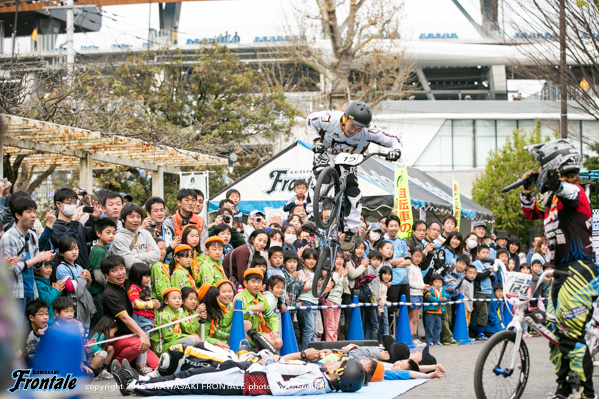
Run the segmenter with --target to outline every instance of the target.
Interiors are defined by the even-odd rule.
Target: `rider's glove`
[[[549,190],[555,192],[559,190],[561,183],[557,170],[549,170],[547,174],[547,186]]]
[[[325,147],[323,143],[319,142],[315,142],[313,145],[313,152],[316,153],[322,153],[325,151]]]
[[[397,150],[393,150],[386,154],[386,160],[393,162],[399,160],[401,156],[401,151]]]

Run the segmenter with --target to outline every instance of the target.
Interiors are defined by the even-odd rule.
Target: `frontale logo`
[[[12,372],[12,377],[14,381],[14,385],[10,388],[6,390],[12,394],[18,391],[71,391],[75,389],[77,385],[77,378],[72,376],[70,373],[63,377],[59,376],[57,371],[33,371],[30,369],[17,369]],[[52,374],[52,377],[47,376]]]
[[[302,179],[307,181],[309,186],[312,170],[295,170],[291,172],[287,169],[274,169],[269,172],[270,184],[269,188],[264,192],[269,195],[275,192],[292,192],[295,180]]]

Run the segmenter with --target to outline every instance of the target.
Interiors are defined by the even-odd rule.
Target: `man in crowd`
[[[111,219],[116,223],[118,227],[121,227],[120,217],[123,206],[123,199],[118,193],[107,190],[100,197],[102,206],[104,213],[104,217],[107,217]]]
[[[58,212],[58,216],[53,228],[53,232],[51,238],[52,246],[57,247],[59,241],[64,237],[69,236],[76,239],[79,251],[79,255],[75,264],[86,266],[88,262],[89,251],[88,250],[88,243],[94,241],[96,237],[93,227],[86,227],[79,222],[83,215],[83,206],[77,207],[77,194],[71,188],[59,188],[54,195],[54,204]],[[91,216],[93,220],[97,220],[102,211],[100,207],[96,206]]]
[[[166,220],[166,226],[170,227],[175,233],[176,236],[181,237],[182,235],[183,228],[189,224],[196,226],[201,233],[203,231],[205,223],[203,219],[193,213],[197,200],[196,190],[183,188],[177,194],[177,204],[178,208],[174,214]],[[204,242],[200,239],[201,248],[204,250]]]
[[[107,281],[107,285],[103,293],[103,312],[105,316],[109,316],[116,319],[117,330],[115,337],[124,335],[135,334],[136,336],[117,340],[111,343],[114,351],[113,355],[115,360],[122,361],[126,359],[132,363],[140,354],[147,352],[147,358],[146,363],[153,371],[158,365],[158,357],[149,349],[150,343],[148,336],[139,326],[133,318],[133,311],[132,304],[127,294],[130,284],[126,277],[127,273],[125,266],[125,261],[121,256],[110,254],[101,261],[101,269]]]
[[[113,243],[110,247],[109,253],[121,256],[124,260],[125,267],[128,271],[133,264],[142,261],[150,266],[160,260],[160,251],[150,233],[145,229],[140,228],[142,215],[142,210],[139,205],[132,203],[127,203],[123,208],[121,214],[121,220],[123,227],[118,229]]]
[[[148,216],[144,220],[141,226],[144,229],[151,227],[155,228],[159,237],[163,239],[167,248],[167,258],[170,259],[174,250],[181,242],[181,237],[176,236],[174,230],[168,225],[166,215],[166,205],[163,199],[159,197],[150,197],[145,204],[145,209]]]
[[[8,262],[8,268],[12,274],[12,295],[17,301],[22,314],[25,315],[25,308],[28,303],[38,298],[38,293],[33,273],[33,265],[50,260],[54,257],[53,251],[39,252],[38,245],[38,238],[33,228],[36,218],[37,203],[29,197],[21,197],[14,201],[11,211],[16,221],[10,229],[0,238],[0,258]]]
[[[487,235],[487,228],[485,222],[481,221],[477,221],[472,224],[472,231],[477,237],[479,245],[486,245],[485,239]],[[488,256],[492,259],[496,259],[496,251],[493,247],[489,247],[490,255]]]

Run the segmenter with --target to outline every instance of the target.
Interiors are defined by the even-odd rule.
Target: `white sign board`
[[[180,189],[189,188],[199,190],[204,194],[204,206],[202,210],[201,215],[207,221],[208,200],[209,196],[209,181],[208,172],[204,171],[205,172],[179,172],[180,178]]]

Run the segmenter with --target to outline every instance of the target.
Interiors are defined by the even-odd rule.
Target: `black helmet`
[[[360,362],[354,359],[349,358],[343,367],[343,374],[339,377],[338,384],[338,389],[344,392],[353,392],[357,391],[362,388],[365,382],[366,373]]]
[[[344,114],[347,118],[351,119],[352,123],[360,127],[368,127],[372,119],[372,115],[369,107],[364,102],[358,101],[352,101],[345,110]]]
[[[580,154],[574,145],[568,139],[557,139],[545,143],[527,146],[523,148],[535,155],[537,161],[541,162],[541,172],[537,180],[537,187],[540,192],[546,192],[545,188],[549,172],[558,170],[561,175],[572,173],[578,173],[580,170]]]

